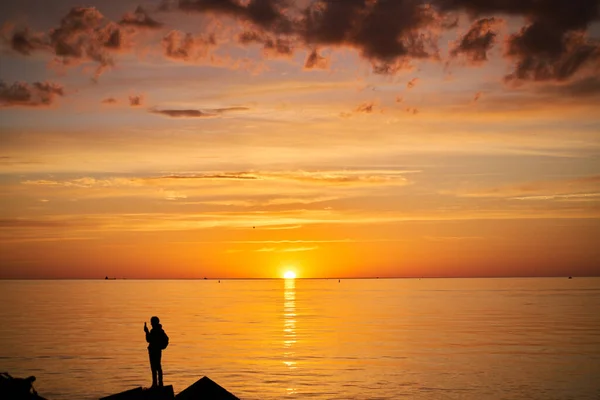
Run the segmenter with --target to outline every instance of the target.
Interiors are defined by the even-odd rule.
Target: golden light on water
[[[296,273],[293,271],[286,271],[284,274],[284,279],[295,279],[296,277]]]

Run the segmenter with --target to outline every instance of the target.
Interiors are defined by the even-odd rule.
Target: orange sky
[[[301,277],[541,276],[600,275],[600,129],[600,16],[597,0],[559,1],[543,8],[534,0],[486,2],[473,0],[391,1],[361,0],[342,2],[262,0],[210,2],[206,0],[97,2],[96,8],[80,8],[76,0],[30,1],[0,3],[0,278],[202,278],[278,277],[292,269]]]

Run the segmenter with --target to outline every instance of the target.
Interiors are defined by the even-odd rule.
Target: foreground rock
[[[238,398],[216,383],[206,376],[184,390],[175,397],[176,400],[239,400]]]
[[[0,373],[0,399],[21,400],[47,400],[40,396],[39,396],[33,387],[33,383],[36,379],[33,375],[26,378],[16,378],[7,373]]]
[[[144,389],[140,387],[105,397],[101,398],[100,400],[175,400],[173,386],[169,385],[169,386],[160,387]]]
[[[101,398],[100,400],[239,400],[238,398],[216,383],[209,378],[205,376],[184,390],[176,396],[174,396],[174,391],[172,386],[144,389],[140,387]]]

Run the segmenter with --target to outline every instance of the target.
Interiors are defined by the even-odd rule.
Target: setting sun
[[[296,273],[292,271],[286,271],[284,274],[284,278],[287,279],[295,279],[296,277]]]

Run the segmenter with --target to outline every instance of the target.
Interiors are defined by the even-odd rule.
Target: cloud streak
[[[240,111],[246,111],[250,109],[246,107],[225,107],[227,108],[205,109],[161,109],[153,108],[148,111],[151,113],[156,114],[164,116],[171,118],[211,118],[226,113]]]

